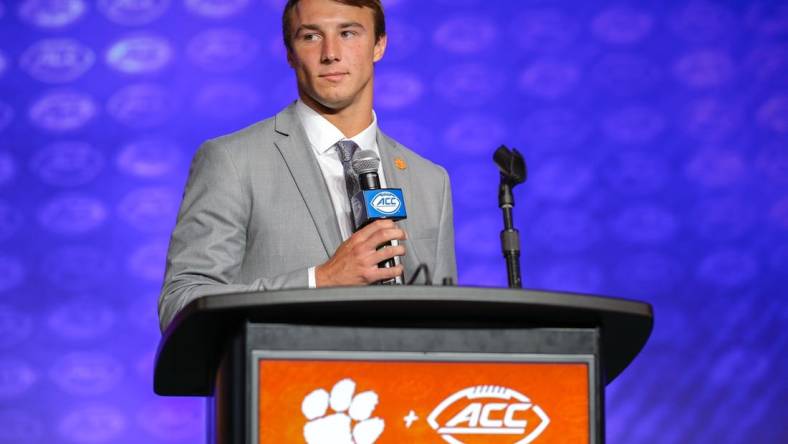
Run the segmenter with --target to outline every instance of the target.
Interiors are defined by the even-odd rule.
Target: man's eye
[[[354,36],[358,34],[354,31],[342,31],[341,35],[346,38]]]
[[[305,41],[315,41],[319,39],[319,35],[315,33],[310,33],[308,34],[304,34],[301,38]]]

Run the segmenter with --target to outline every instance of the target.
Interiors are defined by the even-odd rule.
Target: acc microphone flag
[[[356,227],[360,228],[376,220],[383,219],[390,219],[394,221],[402,220],[407,218],[406,210],[402,190],[398,188],[383,188],[385,189],[363,190],[355,195],[352,201]]]

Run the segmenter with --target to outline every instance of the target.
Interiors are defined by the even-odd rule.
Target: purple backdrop
[[[525,284],[530,287],[616,295],[646,300],[656,307],[656,330],[642,355],[607,391],[609,443],[786,443],[788,312],[785,293],[788,251],[788,8],[784,2],[386,0],[391,46],[377,70],[376,108],[383,129],[410,147],[447,167],[453,180],[461,284],[505,286],[504,263],[499,252],[500,215],[496,206],[496,172],[489,155],[501,142],[520,148],[532,169],[529,182],[517,189],[516,220],[523,234]],[[201,140],[240,128],[275,113],[296,97],[293,76],[285,61],[279,25],[282,0],[0,0],[0,443],[135,443],[202,442],[204,411],[200,400],[156,398],[151,391],[152,362],[157,342],[156,304],[166,248],[190,159]]]

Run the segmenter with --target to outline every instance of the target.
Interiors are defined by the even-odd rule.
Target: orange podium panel
[[[590,443],[591,359],[558,360],[554,362],[527,360],[506,361],[501,359],[463,360],[422,357],[418,360],[398,359],[300,359],[263,357],[256,361],[258,430],[256,443],[361,444],[445,443],[462,444]]]

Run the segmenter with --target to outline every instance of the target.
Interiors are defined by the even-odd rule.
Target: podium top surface
[[[396,286],[373,286],[366,287],[289,290],[223,294],[204,297],[191,302],[175,318],[164,333],[160,342],[155,364],[154,389],[159,395],[190,396],[206,396],[212,393],[214,379],[226,341],[242,321],[315,325],[367,326],[386,325],[408,326],[521,327],[600,327],[603,355],[602,367],[608,383],[624,370],[645,345],[653,326],[652,307],[646,303],[624,299],[557,292],[471,287]]]

